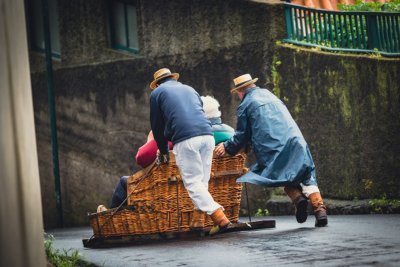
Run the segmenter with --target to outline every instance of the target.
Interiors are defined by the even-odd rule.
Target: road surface
[[[231,266],[249,267],[256,266],[400,266],[400,215],[364,215],[330,216],[328,227],[322,228],[315,228],[313,215],[303,224],[298,224],[295,220],[294,216],[258,217],[252,220],[269,219],[276,219],[276,228],[253,231],[232,233],[191,241],[169,241],[161,243],[136,246],[102,249],[94,249],[84,248],[81,239],[90,238],[92,233],[90,228],[71,228],[54,230],[47,232],[55,236],[54,247],[61,250],[70,250],[77,249],[86,260],[100,266],[149,266],[153,267],[174,266],[187,266],[191,267],[202,266],[216,266],[220,267]],[[243,222],[246,218],[241,218]]]

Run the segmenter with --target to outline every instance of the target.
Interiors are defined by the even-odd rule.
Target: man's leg
[[[307,200],[303,195],[299,187],[290,186],[286,186],[285,185],[284,190],[289,197],[292,201],[292,202],[295,206],[296,212],[295,210],[296,219],[298,223],[303,223],[307,220],[308,214],[307,209],[308,205],[308,201]]]
[[[211,195],[202,181],[204,177],[202,160],[201,158],[200,149],[202,145],[203,137],[199,136],[181,142],[174,145],[174,152],[176,156],[176,164],[178,165],[185,187],[188,191],[189,195],[194,203],[196,209],[203,211],[210,215],[214,223],[217,227],[209,234],[213,234],[230,224],[230,222],[225,215],[221,206],[215,202]]]
[[[307,197],[308,197],[312,205],[313,210],[316,218],[315,226],[318,227],[323,227],[327,225],[328,223],[326,207],[323,202],[323,200],[318,187],[315,176],[315,174],[313,171],[310,178],[304,181],[300,184],[302,189],[302,193]]]
[[[201,140],[201,136],[199,136],[180,142],[174,146],[174,153],[176,157],[176,163],[180,171],[184,185],[188,192],[195,206],[195,208],[203,211],[210,215],[216,210],[222,207],[217,203],[216,203],[202,181],[204,176],[203,171],[203,167],[200,152]]]
[[[211,136],[203,136],[202,145],[200,150],[200,154],[203,167],[203,177],[202,182],[206,187],[208,191],[208,188],[211,172],[212,165],[213,151],[215,147],[215,141],[213,137]]]
[[[211,136],[203,136],[201,143],[200,151],[200,155],[203,167],[203,177],[202,182],[208,191],[208,187],[211,173],[213,151],[215,146],[215,139]],[[205,213],[200,210],[194,209],[193,216],[190,225],[191,229],[200,229],[204,228],[205,224]]]

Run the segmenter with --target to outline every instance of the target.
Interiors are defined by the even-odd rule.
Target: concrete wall
[[[142,49],[138,55],[129,55],[110,51],[123,57],[119,58],[109,54],[110,48],[99,49],[93,55],[88,49],[80,47],[84,39],[90,47],[98,37],[100,46],[106,46],[107,33],[102,26],[89,21],[106,17],[106,13],[100,14],[101,4],[86,6],[88,1],[60,1],[61,38],[62,42],[61,61],[54,74],[59,142],[59,154],[65,225],[80,225],[87,224],[86,212],[95,210],[98,204],[108,204],[119,176],[129,174],[139,169],[134,162],[134,156],[139,146],[143,144],[150,129],[148,100],[150,92],[148,85],[155,70],[166,66],[181,74],[181,81],[191,85],[202,94],[212,94],[220,100],[224,120],[230,124],[235,125],[235,112],[238,100],[230,97],[229,91],[233,77],[248,72],[260,78],[261,85],[269,79],[274,41],[283,37],[283,11],[282,6],[249,1],[140,1],[140,36]],[[43,203],[48,203],[44,209],[45,227],[54,227],[56,222],[49,125],[45,73],[41,72],[39,66],[34,72],[32,78]],[[95,16],[85,14],[82,10],[94,8]],[[65,23],[72,16],[81,23]],[[75,8],[81,16],[70,14]],[[72,51],[65,51],[68,46]],[[99,32],[105,36],[99,37]]]
[[[317,168],[321,188],[325,196],[344,198],[348,199],[386,196],[400,198],[400,60],[383,58],[371,56],[361,56],[337,54],[331,54],[310,50],[296,48],[286,45],[282,45],[277,48],[273,61],[273,77],[278,86],[274,90],[287,105],[303,132],[310,145]]]

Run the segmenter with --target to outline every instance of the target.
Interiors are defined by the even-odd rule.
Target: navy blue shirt
[[[210,121],[205,116],[201,99],[198,93],[191,87],[174,80],[170,80],[163,83],[152,92],[150,96],[150,118],[153,134],[160,152],[164,154],[168,152],[168,140],[175,144],[190,138],[203,135],[213,135]]]

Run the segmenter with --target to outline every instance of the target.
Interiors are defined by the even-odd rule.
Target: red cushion
[[[143,168],[144,168],[150,165],[156,158],[158,148],[155,140],[150,141],[139,148],[135,158],[138,165],[139,165]],[[172,142],[168,142],[169,148],[171,151],[173,147]]]

